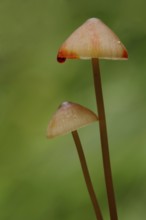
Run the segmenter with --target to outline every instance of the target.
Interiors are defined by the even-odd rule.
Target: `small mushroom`
[[[100,72],[99,63],[99,58],[103,59],[107,59],[118,60],[128,59],[128,53],[125,47],[118,38],[109,27],[107,27],[100,19],[94,18],[89,19],[72,33],[62,45],[58,51],[57,58],[58,62],[63,63],[67,59],[91,59],[92,61],[93,74],[97,108],[99,119],[100,136],[101,142],[103,162],[104,171],[106,186],[108,201],[111,220],[118,220],[116,204],[114,192],[110,159],[108,141],[107,130],[104,105],[102,89]]]
[[[64,135],[71,132],[76,130],[81,127],[85,126],[95,121],[97,121],[97,116],[90,110],[78,104],[71,102],[63,102],[59,107],[57,111],[52,118],[48,126],[48,130],[47,134],[48,138],[52,138],[56,136],[63,135]]]
[[[103,218],[101,212],[92,183],[87,165],[81,142],[78,134],[77,129],[78,129],[98,120],[98,118],[95,113],[94,113],[90,110],[78,104],[70,102],[63,102],[59,107],[55,114],[53,116],[49,123],[47,131],[47,136],[48,138],[52,138],[57,136],[64,135],[71,132],[76,146],[80,161],[83,173],[88,191],[93,205],[97,220],[103,220]]]

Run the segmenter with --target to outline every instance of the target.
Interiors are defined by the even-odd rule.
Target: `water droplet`
[[[57,60],[59,63],[64,63],[66,60],[67,59],[63,57],[59,57],[58,55]]]

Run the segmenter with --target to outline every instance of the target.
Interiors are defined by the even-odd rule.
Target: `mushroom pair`
[[[73,32],[67,40],[63,43],[58,52],[57,58],[58,62],[63,63],[67,59],[91,59],[92,63],[95,92],[99,122],[100,134],[103,162],[104,171],[106,187],[110,214],[110,220],[117,220],[118,218],[113,185],[111,167],[109,151],[107,131],[105,113],[103,97],[101,80],[99,64],[99,58],[103,59],[122,60],[128,58],[128,54],[126,49],[117,36],[99,19],[95,18],[90,18],[86,22]],[[73,133],[73,138],[78,137],[77,132]],[[61,123],[64,127],[67,125],[63,125],[65,121],[62,120]],[[102,217],[98,215],[97,219],[102,219]],[[71,121],[74,121],[73,117]]]

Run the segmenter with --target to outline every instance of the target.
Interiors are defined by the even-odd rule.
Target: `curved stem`
[[[104,171],[106,186],[108,200],[110,215],[110,219],[113,220],[118,220],[116,204],[114,192],[111,167],[109,150],[108,141],[107,131],[106,122],[104,105],[103,98],[101,80],[99,65],[99,62],[97,58],[93,58],[92,61],[93,72],[94,80],[95,91],[97,106],[98,113],[99,119],[100,137],[101,141],[102,153],[103,161]]]
[[[78,153],[81,165],[85,180],[89,194],[93,205],[97,220],[103,220],[103,219],[100,209],[95,193],[93,187],[89,173],[88,168],[86,162],[86,161],[82,147],[77,131],[73,131],[72,134],[74,140]]]

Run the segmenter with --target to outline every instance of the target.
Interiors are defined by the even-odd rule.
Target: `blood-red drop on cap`
[[[60,63],[64,63],[66,60],[66,58],[57,56],[57,61]]]

